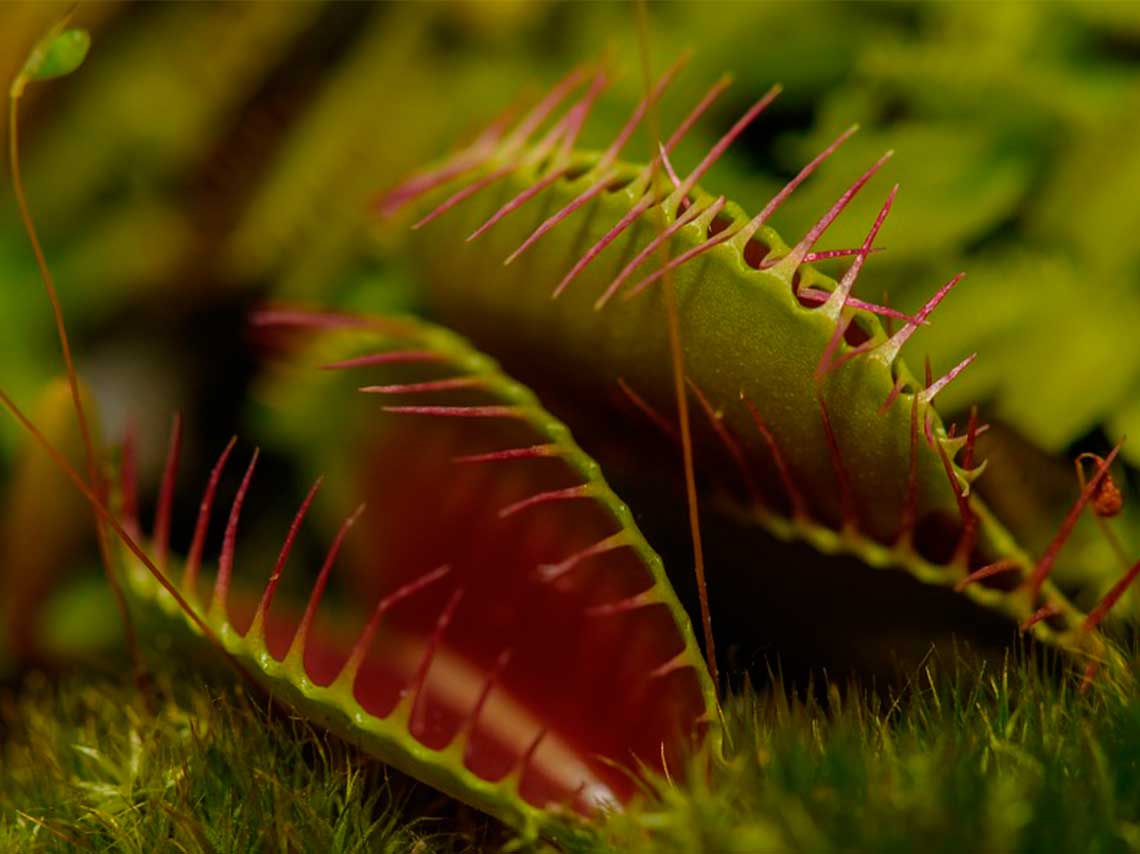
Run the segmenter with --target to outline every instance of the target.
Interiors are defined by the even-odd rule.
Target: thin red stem
[[[647,417],[663,433],[674,442],[679,442],[680,438],[676,427],[669,422],[666,418],[639,395],[621,378],[617,379],[618,386],[635,407]]]
[[[22,223],[32,248],[40,278],[49,299],[66,372],[69,390],[84,450],[87,477],[95,495],[105,502],[106,488],[100,470],[100,460],[82,399],[77,372],[58,294],[29,209],[20,168],[19,145],[19,100],[22,89],[14,88],[9,92],[9,117],[8,136],[9,164],[13,190]],[[119,614],[137,683],[141,686],[144,682],[144,668],[133,624],[119,578],[116,573],[106,532],[97,512],[93,520],[103,571]]]
[[[733,460],[744,481],[746,489],[755,507],[763,506],[764,502],[758,489],[756,482],[740,444],[724,425],[722,416],[716,412],[699,386],[692,378],[687,378],[688,383],[705,415],[718,438]]]
[[[445,633],[464,594],[464,590],[460,587],[452,593],[436,622],[428,642],[427,649],[415,675],[411,686],[412,696],[412,706],[409,718],[409,731],[413,736],[417,736],[417,731],[423,729],[425,702],[423,692],[430,666]]]
[[[1035,601],[1055,562],[1058,553],[1069,537],[1079,517],[1095,492],[1097,487],[1105,476],[1120,450],[1122,443],[1118,443],[1097,467],[1096,471],[1063,521],[1058,531],[1037,564],[1029,581],[1031,601]]]
[[[397,590],[379,599],[368,621],[348,657],[343,672],[353,676],[367,653],[383,617],[398,603],[446,576],[450,571],[450,566],[444,565],[413,580],[400,586]]]
[[[162,486],[158,487],[158,504],[154,520],[154,561],[165,573],[170,549],[170,520],[174,502],[174,482],[178,477],[178,460],[182,447],[182,415],[175,414],[170,432],[170,446],[166,451],[166,461],[162,471]]]
[[[1136,561],[1114,585],[1085,619],[1083,626],[1084,631],[1091,631],[1099,624],[1115,605],[1140,573],[1140,561]]]
[[[290,525],[275,564],[262,595],[253,622],[253,627],[259,627],[268,613],[285,565],[300,527],[323,481],[323,477],[318,477],[305,497]]]
[[[211,608],[224,616],[227,603],[232,575],[236,543],[237,528],[241,511],[259,455],[259,449],[255,449],[233,501],[223,539]]]
[[[767,446],[771,454],[779,477],[787,495],[792,508],[792,517],[798,519],[806,519],[808,515],[806,502],[802,493],[796,484],[781,450],[774,436],[757,408],[749,398],[741,390],[740,397],[749,411],[757,430]]]
[[[308,639],[324,590],[340,549],[347,534],[365,510],[363,503],[342,523],[329,549],[321,568],[302,617],[290,646],[288,657],[297,656],[301,658],[303,668],[303,659]]]
[[[1018,561],[1006,558],[992,563],[975,570],[956,583],[954,587],[955,592],[960,592],[970,585],[991,577],[1020,569],[1021,565]]]
[[[192,597],[196,598],[196,589],[201,559],[215,493],[222,471],[237,440],[235,436],[230,439],[212,470],[203,494],[193,537],[185,566],[181,585]]]
[[[561,452],[561,448],[555,444],[540,444],[531,446],[505,449],[496,451],[457,456],[452,458],[452,462],[459,463],[477,463],[521,459],[531,459],[558,456]]]
[[[541,492],[515,502],[501,509],[498,514],[499,518],[505,518],[523,510],[537,505],[559,501],[589,498],[594,495],[594,487],[590,484],[584,484],[576,486]]]

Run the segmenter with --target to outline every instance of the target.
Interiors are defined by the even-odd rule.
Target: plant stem
[[[69,387],[84,450],[88,481],[95,497],[103,504],[106,500],[106,487],[99,470],[98,459],[88,420],[83,404],[69,339],[57,291],[28,206],[19,165],[19,135],[18,131],[19,99],[22,86],[18,86],[10,93],[8,136],[9,164],[13,190],[24,228],[30,241],[40,277],[50,301],[57,333],[65,365]],[[106,529],[97,511],[93,516],[102,565],[118,609],[134,671],[136,684],[143,690],[147,683],[146,675],[128,607],[120,582],[115,573]],[[150,693],[144,690],[144,697]]]
[[[669,261],[667,241],[663,241],[660,250],[663,267],[663,286],[672,365],[674,391],[679,420],[689,522],[706,657],[712,681],[719,695],[720,688],[704,564],[694,466],[691,430],[686,389],[684,359],[681,341],[679,318],[672,278],[667,266]],[[647,94],[652,91],[648,44],[648,15],[645,0],[640,0],[635,4],[641,51],[641,62],[644,85]],[[659,138],[656,108],[651,102],[647,111],[647,124],[650,129],[651,143]]]

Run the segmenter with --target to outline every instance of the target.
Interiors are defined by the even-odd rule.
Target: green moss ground
[[[205,673],[184,669],[156,676],[153,711],[148,711],[130,677],[75,673],[51,682],[37,673],[0,700],[0,727],[5,731],[0,762],[0,852],[104,851],[125,852],[411,852],[435,854],[482,851],[510,838],[478,814],[393,772],[305,722],[250,696],[231,673],[208,666]]]
[[[1019,660],[993,672],[960,672],[934,661],[893,701],[830,690],[823,701],[793,702],[778,693],[742,696],[727,706],[736,757],[704,782],[666,792],[661,805],[613,823],[616,838],[659,851],[964,852],[1102,852],[1140,850],[1140,701],[1117,688],[1100,686],[1082,697],[1074,685],[1043,676],[1037,663]],[[652,839],[638,825],[658,831]]]
[[[804,700],[775,689],[743,691],[725,706],[733,747],[732,759],[709,770],[676,769],[677,784],[641,806],[600,826],[594,851],[736,852],[787,851],[1106,852],[1140,850],[1140,702],[1135,693],[1100,684],[1084,696],[1063,680],[1041,675],[1041,664],[1016,657],[1003,669],[966,672],[935,656],[893,700],[832,685]],[[0,764],[0,851],[353,851],[462,852],[526,846],[492,822],[401,776],[246,692],[230,673],[215,666],[188,663],[156,677],[155,712],[146,711],[130,678],[110,673],[71,673],[51,680],[35,674],[0,699],[3,742]]]

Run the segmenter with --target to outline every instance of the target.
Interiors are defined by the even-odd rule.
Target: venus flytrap
[[[376,409],[377,414],[429,416],[463,426],[442,440],[456,444],[438,487],[447,491],[454,471],[471,471],[476,489],[456,490],[434,539],[420,532],[399,552],[406,560],[355,635],[346,635],[342,618],[331,628],[317,617],[339,551],[365,504],[346,518],[332,543],[302,612],[274,594],[294,539],[319,485],[303,501],[260,596],[244,591],[233,577],[240,514],[260,455],[255,449],[230,508],[210,596],[200,594],[204,546],[219,480],[236,441],[230,440],[207,479],[188,556],[178,572],[169,544],[182,423],[175,419],[152,538],[142,537],[132,450],[125,450],[118,499],[113,510],[88,431],[59,301],[18,183],[17,129],[13,120],[11,153],[19,202],[55,313],[78,419],[87,447],[88,478],[84,478],[2,390],[0,401],[90,503],[101,535],[105,525],[124,545],[115,562],[101,537],[109,578],[117,584],[120,566],[132,594],[183,620],[218,646],[243,673],[307,715],[413,775],[522,829],[568,839],[578,834],[582,817],[618,808],[638,791],[637,776],[682,758],[703,742],[719,745],[715,695],[684,612],[670,590],[659,560],[637,531],[628,508],[610,492],[598,469],[528,391],[454,336],[411,320],[378,320],[287,312],[263,312],[256,322],[370,344],[372,351],[329,366],[340,373],[386,366],[451,367],[460,377],[368,385],[362,391],[384,395],[447,391],[482,396],[479,403],[444,406],[394,405]],[[85,40],[53,33],[46,47],[33,56],[25,76],[53,76],[79,64]],[[478,447],[503,435],[497,422],[508,422],[507,435],[529,437],[522,450]],[[583,584],[579,564],[604,561],[611,566],[604,583]],[[432,568],[419,565],[417,548],[442,547],[452,558]],[[499,471],[527,458],[537,448],[538,471],[501,476]],[[514,609],[484,620],[509,595]],[[13,86],[13,111],[23,83]],[[417,509],[401,498],[403,512]]]
[[[408,192],[404,184],[377,203],[385,213],[439,187],[445,202],[428,201],[411,245],[434,317],[468,335],[551,401],[593,399],[591,406],[555,405],[555,410],[580,435],[612,418],[623,432],[644,429],[646,411],[656,428],[673,425],[665,301],[659,285],[664,269],[675,278],[688,384],[709,418],[693,428],[707,501],[742,525],[760,525],[779,538],[805,540],[824,553],[851,553],[872,567],[902,569],[924,583],[951,588],[1083,659],[1118,661],[1117,654],[1047,579],[1072,526],[1063,524],[1048,551],[1036,559],[1023,551],[970,487],[984,465],[973,458],[976,438],[986,427],[973,421],[964,434],[946,428],[934,407],[935,396],[972,364],[972,355],[939,378],[916,379],[901,359],[901,351],[963,277],[954,275],[912,317],[852,298],[852,288],[874,249],[874,237],[891,207],[892,191],[860,249],[840,250],[854,261],[839,284],[821,274],[808,263],[829,226],[891,156],[889,151],[869,168],[793,247],[766,224],[781,202],[855,131],[850,128],[817,156],[755,218],[696,185],[710,165],[778,93],[775,88],[751,108],[684,179],[609,158],[608,153],[578,152],[576,167],[552,180],[546,159],[527,156],[532,149],[488,150],[483,157],[494,164],[494,186],[485,183],[486,168],[467,160],[461,177],[446,159]],[[658,163],[723,88],[724,81],[711,89],[659,150]],[[635,410],[612,406],[609,391],[618,384],[639,403]],[[661,266],[655,249],[667,244],[671,259]],[[1088,497],[1081,497],[1072,510],[1079,515]],[[888,334],[879,317],[898,325]]]
[[[362,505],[345,520],[331,545],[303,610],[276,592],[298,529],[318,494],[319,483],[306,495],[260,593],[234,564],[243,501],[255,478],[256,450],[231,503],[211,591],[202,593],[202,545],[217,497],[217,485],[235,444],[228,444],[206,481],[189,559],[177,569],[167,542],[179,442],[177,421],[160,494],[155,537],[140,538],[141,520],[114,517],[69,466],[70,475],[126,544],[123,556],[130,591],[213,638],[242,670],[290,706],[384,760],[524,831],[568,839],[581,831],[580,818],[619,807],[639,790],[638,775],[660,773],[669,762],[680,763],[700,745],[717,752],[720,742],[715,694],[688,621],[669,586],[659,559],[637,531],[629,509],[607,488],[599,469],[525,388],[504,377],[495,364],[449,332],[412,320],[268,311],[255,317],[259,326],[298,331],[337,357],[322,378],[352,392],[381,440],[362,453],[363,488],[392,496]],[[345,539],[377,534],[401,565],[378,557],[370,580],[384,589],[364,615],[321,604]],[[444,405],[410,402],[443,392],[452,395]],[[391,485],[371,475],[392,468]],[[407,460],[414,447],[425,459]]]
[[[1076,518],[1101,497],[1116,450],[1097,465],[1047,551],[1035,561],[1021,550],[970,487],[983,466],[974,459],[977,419],[960,435],[937,416],[933,398],[971,364],[972,355],[939,378],[915,379],[900,358],[901,350],[962,278],[955,275],[912,317],[852,296],[896,193],[892,190],[859,249],[816,251],[818,240],[891,155],[877,160],[793,246],[767,224],[790,194],[851,136],[853,128],[837,137],[755,216],[698,186],[716,160],[780,92],[769,89],[683,178],[669,161],[676,145],[728,84],[716,83],[643,166],[618,160],[627,141],[680,69],[680,62],[658,79],[604,153],[577,151],[576,140],[609,72],[593,67],[575,69],[513,127],[498,121],[463,152],[387,194],[379,208],[389,214],[427,194],[439,197],[418,219],[412,248],[433,313],[505,363],[518,381],[452,331],[413,319],[274,310],[256,315],[256,325],[301,340],[302,392],[338,404],[337,441],[344,459],[326,491],[353,497],[303,605],[278,590],[297,532],[325,489],[319,480],[302,500],[276,560],[255,570],[236,566],[243,502],[254,485],[259,452],[253,451],[229,510],[215,570],[205,564],[205,545],[219,483],[235,444],[231,441],[208,476],[186,561],[175,559],[169,542],[181,437],[176,420],[151,535],[143,537],[131,465],[123,468],[113,510],[90,451],[87,478],[76,472],[2,391],[0,402],[41,442],[124,546],[117,554],[130,593],[163,609],[213,641],[246,675],[305,716],[398,768],[531,834],[572,842],[584,832],[584,819],[624,807],[693,757],[720,759],[723,734],[714,684],[659,559],[595,463],[569,433],[610,417],[635,447],[646,421],[695,453],[705,505],[725,519],[958,591],[1081,661],[1119,675],[1120,653],[1099,634],[1098,624],[1140,570],[1136,563],[1087,617],[1071,605],[1048,578]],[[60,35],[29,62],[28,78],[64,73],[82,58],[83,39]],[[685,376],[679,378],[666,316],[669,287],[675,288]],[[672,417],[677,382],[695,402],[692,441]],[[838,284],[810,267],[812,260],[840,253],[854,260]],[[72,381],[75,375],[50,277],[36,243]],[[521,382],[572,392],[549,408]],[[351,591],[339,605],[326,594],[334,583]],[[608,402],[618,387],[635,409]],[[879,315],[902,324],[889,332]]]

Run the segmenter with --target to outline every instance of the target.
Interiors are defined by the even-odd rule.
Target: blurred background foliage
[[[540,92],[575,63],[607,53],[623,73],[601,100],[583,138],[587,146],[608,143],[640,94],[639,47],[632,8],[624,4],[528,3],[186,3],[130,4],[81,3],[73,20],[94,36],[88,63],[66,81],[29,88],[23,111],[24,173],[33,210],[56,276],[84,376],[99,402],[104,437],[113,445],[134,425],[144,497],[153,493],[172,411],[182,410],[189,431],[182,471],[189,473],[176,518],[191,524],[194,485],[230,433],[248,434],[261,345],[244,321],[250,306],[274,299],[353,309],[417,308],[416,291],[401,263],[402,226],[376,223],[368,205],[377,193],[474,134],[491,116]],[[958,269],[971,273],[915,344],[940,372],[977,349],[982,357],[940,399],[952,417],[976,401],[993,427],[987,448],[993,464],[980,486],[1030,548],[1041,548],[1074,492],[1070,456],[1131,433],[1124,455],[1140,467],[1140,149],[1140,3],[832,4],[701,2],[650,6],[652,61],[658,70],[687,47],[695,57],[661,107],[666,128],[727,68],[738,81],[673,158],[691,165],[762,89],[779,80],[785,94],[703,182],[753,211],[850,122],[864,128],[786,207],[773,223],[789,238],[802,233],[868,163],[889,147],[897,156],[830,231],[825,249],[857,245],[891,183],[903,188],[861,285],[864,297],[911,310]],[[60,620],[48,598],[64,565],[93,568],[79,504],[36,504],[26,482],[52,483],[10,422],[0,427],[5,534],[0,546],[0,619],[9,656],[35,659],[84,644],[49,628],[80,625],[97,637],[113,633],[111,607],[86,621]],[[60,360],[29,248],[6,183],[0,189],[0,360],[3,387],[56,427]],[[50,3],[0,4],[0,76],[9,81],[38,37],[66,10]],[[269,506],[277,487],[298,493],[303,466],[285,431],[262,459],[264,531],[280,531],[289,508]],[[1085,598],[1096,595],[1120,570],[1090,524],[1067,552],[1071,579],[1092,579]],[[1140,542],[1134,516],[1122,525],[1132,553]],[[628,151],[642,158],[651,141],[638,137]]]

